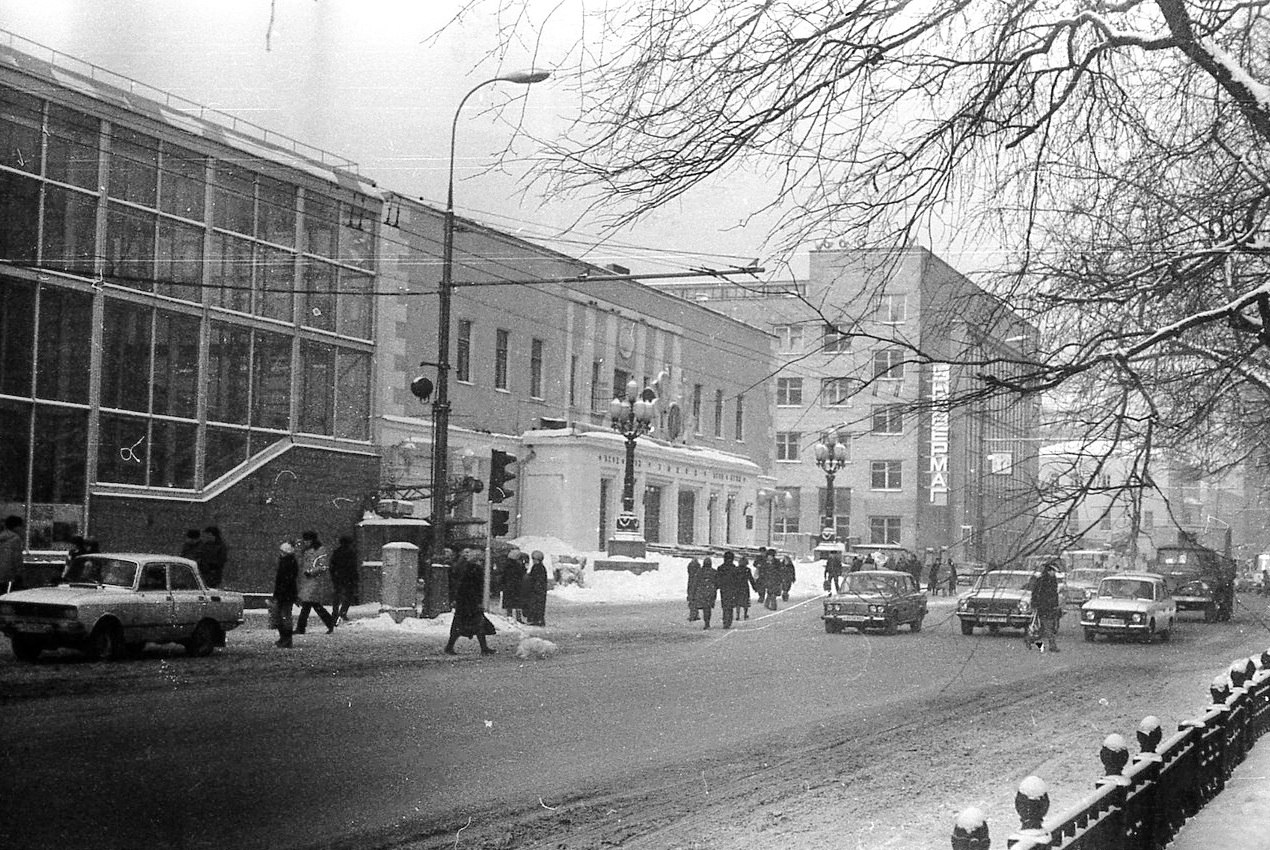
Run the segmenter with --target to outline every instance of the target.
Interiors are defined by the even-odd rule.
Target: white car
[[[83,555],[69,563],[57,585],[21,590],[0,596],[0,630],[10,638],[14,654],[20,660],[35,661],[43,650],[64,647],[78,648],[101,660],[115,660],[127,652],[138,654],[146,643],[180,642],[191,655],[204,656],[225,643],[225,633],[243,623],[244,599],[239,592],[205,588],[194,561],[166,554],[100,554]]]
[[[1164,576],[1151,573],[1132,572],[1114,574],[1101,579],[1095,596],[1081,606],[1081,623],[1086,641],[1094,641],[1097,635],[1133,637],[1149,642],[1155,639],[1168,640],[1177,614],[1177,606]]]

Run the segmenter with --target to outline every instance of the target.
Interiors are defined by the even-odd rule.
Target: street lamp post
[[[636,440],[639,436],[651,432],[656,412],[657,396],[651,388],[639,389],[639,385],[632,379],[627,384],[624,397],[614,397],[610,403],[611,427],[626,439],[625,466],[622,497],[622,510],[617,518],[615,535],[609,542],[608,552],[610,556],[644,557],[646,553],[645,541],[640,533],[640,523],[635,513],[634,476],[634,459]]]
[[[504,75],[485,80],[470,89],[460,101],[452,119],[446,205],[443,221],[443,253],[439,294],[437,343],[438,347],[436,391],[433,406],[432,506],[431,563],[439,563],[446,544],[447,532],[446,526],[448,493],[448,434],[450,405],[448,397],[448,383],[453,266],[455,224],[454,203],[454,168],[458,119],[464,105],[474,93],[485,86],[499,82],[509,82],[528,85],[547,79],[551,72],[535,70]]]
[[[848,459],[846,445],[838,441],[835,434],[830,432],[814,445],[814,462],[826,475],[826,492],[827,528],[832,531],[833,539],[837,540],[834,480],[836,473],[844,467]]]

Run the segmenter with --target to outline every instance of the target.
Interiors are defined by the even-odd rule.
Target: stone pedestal
[[[637,575],[644,572],[657,570],[659,566],[658,562],[641,558],[616,557],[605,559],[597,559],[591,567],[595,570],[619,570],[631,572]]]

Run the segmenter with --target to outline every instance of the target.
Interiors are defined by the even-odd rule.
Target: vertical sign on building
[[[932,369],[930,398],[933,410],[930,433],[929,488],[929,502],[935,505],[947,505],[949,482],[948,457],[949,453],[949,431],[950,415],[948,409],[942,405],[950,396],[950,364],[935,364]]]

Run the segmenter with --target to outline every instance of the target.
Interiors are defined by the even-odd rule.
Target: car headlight
[[[963,598],[958,601],[957,607],[956,611],[964,611],[968,610],[969,606],[969,602],[967,598]]]
[[[1018,611],[1021,613],[1027,613],[1031,611],[1031,605],[1030,600],[1026,599],[1022,599],[1018,604]]]
[[[1133,623],[1142,623],[1144,620],[1144,615],[1140,612],[1133,613],[1131,618]]]
[[[1096,616],[1094,610],[1082,610],[1082,621],[1093,622]]]

